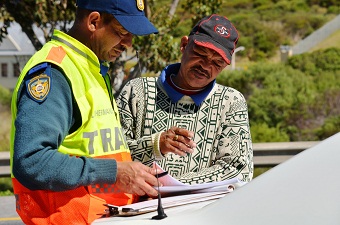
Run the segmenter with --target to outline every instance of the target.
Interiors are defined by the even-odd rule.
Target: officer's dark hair
[[[75,22],[80,21],[81,21],[89,15],[93,11],[85,9],[78,8],[76,11],[76,17]],[[114,17],[112,14],[107,13],[103,12],[99,12],[103,20],[103,23],[106,25],[112,22],[112,20],[115,20],[118,24],[118,22]]]

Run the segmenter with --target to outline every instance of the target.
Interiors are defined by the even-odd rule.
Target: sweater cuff
[[[153,148],[154,156],[155,154],[155,159],[159,161],[160,160],[164,159],[166,157],[161,153],[159,143],[160,137],[162,132],[160,132],[158,133],[152,134],[151,136]]]
[[[103,183],[112,184],[116,182],[117,170],[117,163],[115,159],[104,159],[96,158],[95,160],[94,158],[95,172],[95,179],[96,183]]]

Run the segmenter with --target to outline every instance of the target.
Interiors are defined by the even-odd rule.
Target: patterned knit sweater
[[[138,161],[150,166],[156,158],[163,169],[182,182],[190,184],[218,181],[236,177],[244,181],[250,181],[253,176],[253,155],[246,100],[241,93],[232,88],[216,84],[203,102],[198,107],[189,96],[184,96],[176,103],[172,102],[166,93],[160,79],[151,77],[149,78],[137,78],[130,81],[126,84],[117,100],[122,124],[132,155],[133,160]],[[170,153],[164,156],[159,152],[159,134],[173,126],[183,127],[194,132],[194,140],[197,145],[193,153],[183,157]]]

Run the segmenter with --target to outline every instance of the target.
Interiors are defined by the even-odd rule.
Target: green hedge
[[[218,83],[235,88],[244,94],[248,103],[251,129],[254,142],[283,141],[308,141],[321,140],[339,132],[340,114],[340,49],[327,49],[325,50],[291,57],[286,65],[279,63],[258,63],[245,70],[227,70],[220,74],[217,79]]]

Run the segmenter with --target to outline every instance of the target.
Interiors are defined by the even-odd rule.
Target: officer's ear
[[[189,38],[187,37],[189,36],[183,36],[181,40],[180,49],[182,53],[183,53],[188,43]]]
[[[96,31],[97,28],[98,30],[99,23],[102,19],[100,13],[95,11],[93,12],[91,12],[88,17],[87,22],[87,26],[88,30],[92,32]]]

